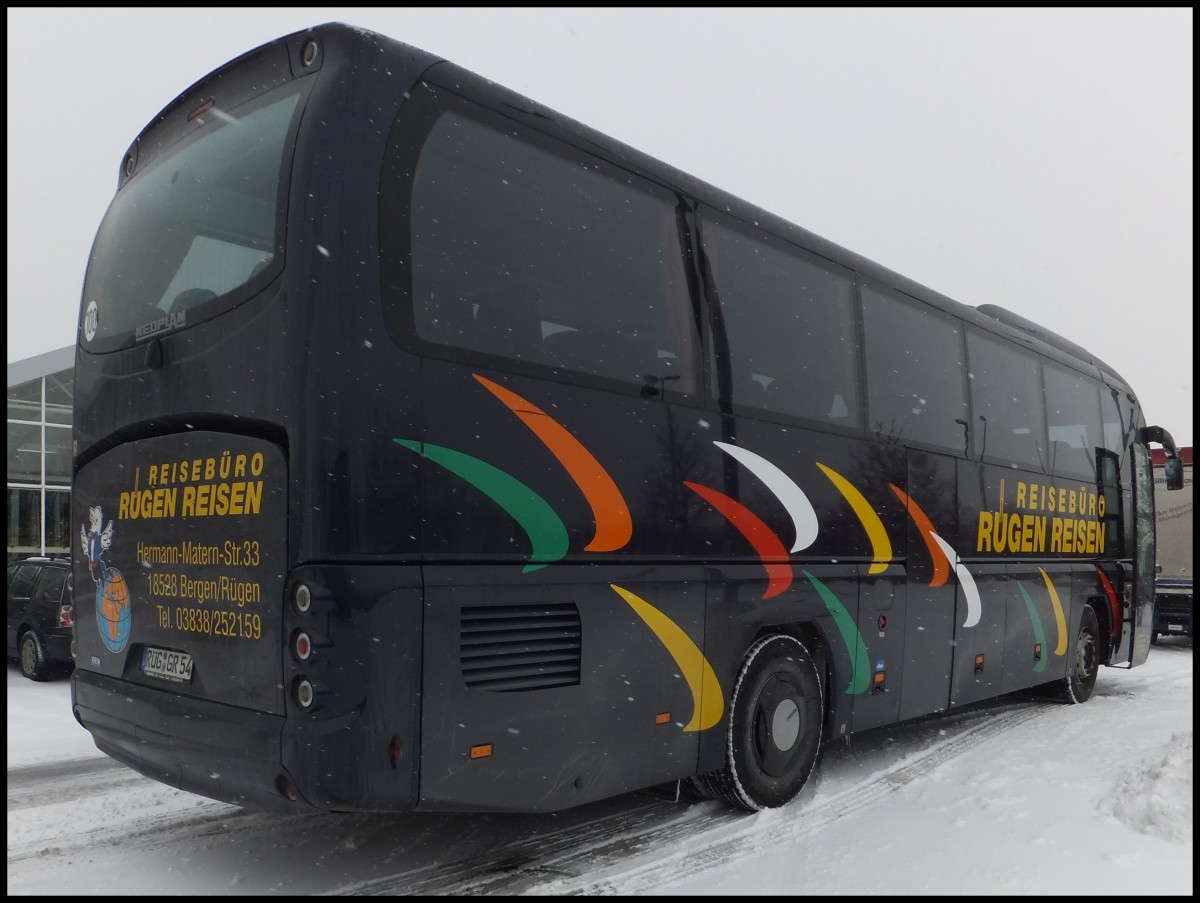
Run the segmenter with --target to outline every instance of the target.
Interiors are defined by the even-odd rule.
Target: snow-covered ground
[[[920,723],[883,729],[829,748],[810,787],[788,807],[751,815],[735,814],[715,803],[680,804],[651,794],[637,794],[555,815],[363,814],[278,817],[249,813],[149,781],[103,757],[70,715],[68,681],[33,684],[8,667],[8,891],[9,895],[286,894],[716,894],[1193,895],[1193,649],[1190,639],[1165,638],[1137,670],[1102,669],[1095,696],[1086,705],[1070,707],[1022,697]]]

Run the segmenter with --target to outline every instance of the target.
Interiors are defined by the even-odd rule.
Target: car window
[[[46,601],[57,602],[61,599],[63,587],[66,581],[67,569],[58,567],[45,567],[42,572],[33,595],[34,601]]]
[[[9,589],[9,595],[18,598],[28,598],[31,594],[41,569],[41,565],[19,565]]]

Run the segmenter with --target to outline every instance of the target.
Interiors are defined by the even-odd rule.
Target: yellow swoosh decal
[[[859,491],[843,476],[817,461],[818,466],[847,500],[864,527],[873,549],[873,561],[868,570],[868,574],[876,574],[885,571],[892,556],[892,548],[882,521]]]
[[[1058,633],[1058,641],[1053,654],[1059,656],[1064,655],[1067,649],[1067,628],[1064,611],[1058,594],[1049,576],[1040,566],[1039,570],[1048,588],[1055,616]]]
[[[724,709],[723,695],[714,671],[694,642],[677,624],[645,600],[618,585],[610,584],[611,588],[627,602],[663,644],[680,669],[693,697],[694,709],[692,717],[683,728],[684,733],[705,730],[720,722]]]

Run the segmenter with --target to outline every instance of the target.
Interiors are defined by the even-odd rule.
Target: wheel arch
[[[1083,600],[1083,606],[1092,608],[1098,622],[1100,630],[1099,642],[1100,663],[1107,664],[1110,660],[1113,650],[1113,637],[1114,625],[1111,607],[1105,597],[1094,595],[1090,595]]]

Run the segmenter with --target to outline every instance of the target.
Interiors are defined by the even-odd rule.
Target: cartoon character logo
[[[131,632],[131,613],[130,598],[126,582],[120,571],[105,562],[103,556],[112,544],[115,535],[111,519],[102,530],[103,516],[102,507],[89,507],[89,525],[81,525],[81,539],[84,553],[88,561],[92,579],[97,585],[96,597],[97,623],[100,636],[108,650],[115,653],[122,651],[128,643]]]

